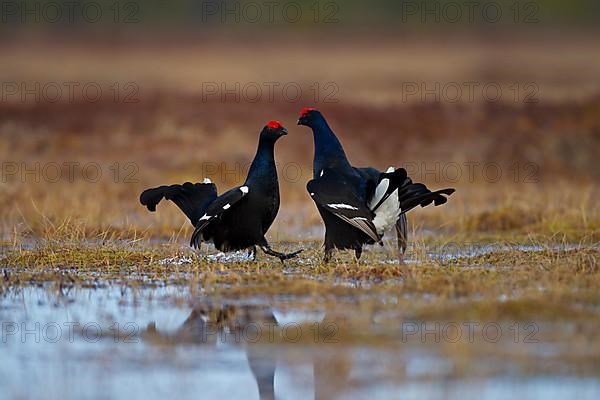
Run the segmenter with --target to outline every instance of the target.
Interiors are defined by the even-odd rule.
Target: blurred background
[[[254,154],[260,129],[271,119],[281,120],[291,133],[276,146],[283,206],[271,232],[272,239],[307,240],[320,237],[320,219],[304,188],[310,177],[313,148],[311,131],[295,125],[301,107],[320,108],[341,140],[352,162],[358,166],[405,167],[413,178],[435,188],[450,186],[459,189],[446,206],[411,212],[411,228],[421,232],[441,231],[478,237],[506,232],[521,234],[558,234],[575,240],[581,235],[599,235],[598,196],[600,140],[600,3],[591,0],[483,1],[158,1],[0,1],[0,157],[3,165],[0,186],[1,240],[45,235],[76,224],[78,234],[88,237],[108,234],[126,237],[143,235],[160,239],[186,237],[191,227],[174,206],[160,205],[158,214],[150,214],[138,202],[139,194],[145,187],[211,178],[222,192],[243,180]]]

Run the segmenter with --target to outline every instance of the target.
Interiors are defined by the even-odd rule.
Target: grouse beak
[[[288,133],[288,132],[287,128],[283,127],[280,131],[281,132],[280,135],[283,136],[287,135]]]
[[[302,124],[301,119],[298,119],[297,124],[297,125],[301,125]]]

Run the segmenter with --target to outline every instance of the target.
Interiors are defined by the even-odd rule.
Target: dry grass
[[[142,136],[138,133],[148,128],[142,127],[113,131],[108,137],[105,130],[94,126],[104,114],[81,112],[81,117],[93,132],[81,136],[81,132],[65,129],[59,122],[45,121],[44,133],[16,122],[6,123],[0,130],[5,143],[0,150],[6,163],[14,163],[20,171],[40,164],[40,170],[51,163],[79,162],[82,167],[94,161],[103,173],[97,183],[84,179],[79,168],[73,181],[48,182],[43,173],[8,177],[0,196],[3,206],[0,212],[5,241],[11,236],[44,236],[64,224],[80,226],[89,238],[106,231],[119,235],[125,232],[149,232],[162,238],[188,236],[191,229],[175,207],[161,206],[157,214],[150,214],[138,204],[138,195],[145,187],[172,182],[199,181],[210,170],[221,191],[242,181],[254,153],[256,127],[248,129],[241,115],[227,122],[233,125],[231,137],[245,137],[237,149],[226,145],[232,140],[227,133],[211,139],[212,128],[189,126],[178,132],[155,129]],[[564,146],[542,150],[546,156],[538,165],[535,182],[513,180],[511,165],[530,162],[526,156],[498,146],[497,141],[514,141],[513,146],[526,146],[526,137],[519,135],[505,137],[500,129],[493,135],[474,140],[465,135],[461,140],[471,140],[470,148],[452,149],[444,137],[423,139],[389,136],[388,141],[398,140],[397,145],[374,148],[362,147],[363,140],[352,137],[365,132],[354,121],[336,116],[337,107],[331,110],[338,125],[353,127],[341,137],[358,165],[373,164],[383,168],[389,164],[414,166],[413,161],[425,167],[413,173],[414,179],[434,187],[453,186],[459,190],[443,208],[414,211],[410,216],[416,227],[457,232],[522,231],[547,234],[561,232],[576,237],[576,232],[591,233],[598,231],[598,172],[592,155],[598,146],[594,128],[585,128],[589,134],[584,140],[574,139],[576,159],[561,156]],[[311,145],[306,132],[294,132],[278,146],[283,208],[272,232],[277,237],[293,239],[307,238],[302,234],[319,223],[318,215],[305,192],[305,183],[311,177],[310,164]],[[482,165],[499,164],[504,175],[498,182],[485,181],[480,175],[471,182],[463,165],[474,161]],[[449,181],[440,168],[429,176],[424,169],[451,162],[463,167],[463,175],[458,181]],[[371,114],[375,109],[363,106],[358,113]],[[401,130],[384,124],[379,127],[382,131]],[[115,178],[114,165],[120,165],[120,176]],[[131,181],[123,181],[130,171],[134,174]],[[398,154],[385,154],[395,146]],[[437,107],[431,107],[427,114],[434,115]],[[21,118],[9,113],[6,120]],[[503,125],[491,117],[488,123]],[[126,120],[135,119],[134,115],[124,114]],[[559,135],[558,131],[548,137],[552,140]],[[61,116],[68,109],[55,111]],[[38,112],[33,108],[27,118]],[[281,111],[293,116],[293,110]],[[532,142],[531,148],[540,146]],[[23,133],[15,138],[15,132]]]
[[[270,234],[282,240],[315,239],[320,219],[304,189],[311,176],[312,143],[308,129],[293,126],[300,106],[315,105],[323,110],[341,138],[350,157],[356,165],[405,166],[414,178],[433,187],[453,186],[459,189],[444,208],[413,211],[411,220],[416,230],[439,231],[475,236],[487,233],[563,235],[574,241],[595,235],[599,228],[598,187],[600,176],[596,155],[600,146],[600,105],[596,41],[589,39],[544,42],[533,39],[489,44],[461,40],[459,53],[454,47],[409,40],[385,41],[374,47],[363,41],[352,47],[337,44],[334,51],[324,42],[314,46],[299,42],[291,47],[268,42],[279,49],[278,56],[267,65],[238,43],[188,44],[162,49],[159,58],[155,46],[123,43],[124,49],[99,48],[88,51],[78,46],[54,44],[36,50],[7,46],[11,55],[0,68],[6,81],[48,83],[69,80],[100,83],[133,82],[140,86],[139,103],[114,102],[109,95],[94,104],[77,97],[74,102],[10,101],[0,104],[0,157],[3,161],[2,189],[0,193],[0,240],[53,236],[63,226],[77,226],[77,234],[92,239],[105,235],[134,239],[140,236],[178,240],[187,237],[191,229],[175,207],[161,206],[157,214],[149,214],[136,201],[141,190],[151,185],[199,180],[207,174],[217,182],[221,191],[242,181],[255,150],[257,132],[268,119],[280,118],[292,133],[278,144],[283,208]],[[442,103],[396,101],[404,82],[508,82],[517,78],[520,82],[533,81],[540,86],[539,104],[526,104],[515,101]],[[306,95],[297,102],[281,100],[251,102],[202,96],[202,82],[249,83],[257,80],[302,83],[334,81],[340,88],[339,103],[321,103]],[[16,163],[18,171],[67,162],[98,163],[103,176],[95,183],[82,178],[83,171],[76,169],[75,180],[52,183],[41,174],[5,176],[7,163]],[[335,73],[304,67],[303,61],[309,55],[323,60]],[[484,178],[484,167],[494,163],[501,168],[502,175],[497,181]],[[543,58],[546,68],[542,74],[537,67]],[[472,178],[467,163],[476,163]],[[462,168],[457,178],[452,165]]]

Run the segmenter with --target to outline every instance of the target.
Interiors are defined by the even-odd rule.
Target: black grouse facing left
[[[250,249],[255,259],[257,245],[267,254],[276,257],[283,261],[294,257],[303,250],[287,254],[274,251],[267,242],[265,235],[277,215],[280,203],[279,187],[274,155],[275,141],[287,134],[287,130],[279,121],[271,121],[261,130],[257,153],[250,167],[245,183],[218,196],[216,185],[206,178],[202,183],[186,183],[147,189],[140,195],[140,202],[151,211],[156,211],[156,206],[163,198],[173,201],[191,221],[195,228],[190,243],[192,247],[199,248],[202,241],[214,243],[217,249],[223,252]]]
[[[316,204],[326,227],[325,240],[325,262],[330,259],[333,249],[354,249],[357,258],[361,257],[363,245],[368,244],[382,243],[382,237],[386,230],[395,225],[398,238],[399,259],[402,263],[408,237],[406,212],[418,206],[424,207],[432,203],[439,205],[446,203],[447,197],[455,191],[451,188],[431,192],[424,184],[412,182],[405,169],[390,167],[385,173],[373,168],[354,168],[349,162],[341,144],[321,113],[313,108],[303,108],[298,123],[312,128],[315,148],[313,166],[313,180],[308,182],[307,190]]]

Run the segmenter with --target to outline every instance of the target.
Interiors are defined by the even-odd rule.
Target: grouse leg
[[[329,263],[332,257],[333,253],[333,248],[326,248],[325,251],[323,262],[325,263]]]
[[[402,213],[400,217],[396,223],[397,241],[398,251],[399,264],[404,264],[404,254],[406,250],[407,246],[408,236],[408,231],[406,214]]]
[[[264,253],[268,255],[274,256],[279,258],[282,263],[286,260],[296,257],[297,255],[303,251],[303,249],[301,249],[291,253],[281,253],[274,250],[268,245],[264,245],[260,247]]]
[[[355,256],[358,262],[359,259],[360,260],[362,253],[362,248],[359,248],[355,249]]]

